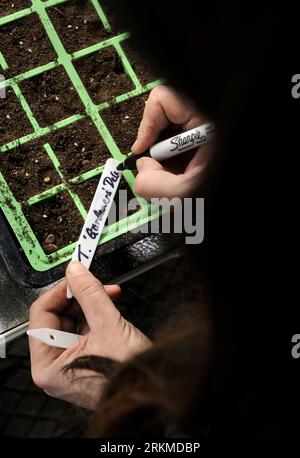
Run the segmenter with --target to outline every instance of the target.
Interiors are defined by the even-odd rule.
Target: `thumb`
[[[137,168],[138,172],[142,172],[158,170],[163,170],[163,167],[159,162],[152,158],[147,157],[143,157],[139,159],[138,159],[136,163]]]
[[[90,328],[101,319],[102,320],[109,321],[119,317],[119,313],[115,306],[111,300],[101,282],[88,271],[81,263],[72,261],[69,265],[66,272],[67,283],[71,290],[73,295],[82,309]]]
[[[152,158],[144,157],[137,161],[137,167],[138,173],[136,177],[134,190],[136,194],[147,199],[152,198],[162,198],[160,197],[172,198],[176,196],[180,197],[183,193],[184,175],[176,175],[165,170],[161,164]]]

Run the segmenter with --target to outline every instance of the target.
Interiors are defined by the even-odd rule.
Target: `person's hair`
[[[213,320],[206,328],[200,320],[191,320],[190,324],[159,341],[149,350],[112,370],[108,385],[93,421],[92,435],[133,437],[168,434],[168,427],[175,425],[184,434],[219,434],[287,433],[292,431],[292,416],[283,414],[283,408],[287,409],[284,387],[292,381],[286,353],[291,334],[283,315],[283,308],[292,313],[293,303],[285,304],[278,310],[278,289],[283,273],[277,255],[281,229],[279,196],[282,191],[280,171],[290,151],[294,124],[290,102],[290,57],[295,50],[297,24],[287,29],[286,5],[272,3],[246,6],[245,2],[194,2],[154,1],[149,2],[113,0],[116,11],[131,30],[137,46],[143,54],[148,56],[171,85],[187,94],[209,118],[215,122],[218,130],[218,149],[206,191],[205,239],[199,251],[204,270],[201,274],[205,280],[212,304]]]

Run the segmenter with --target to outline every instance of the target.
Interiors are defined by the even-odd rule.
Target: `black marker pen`
[[[137,160],[143,157],[150,157],[160,162],[190,150],[207,142],[215,133],[215,126],[211,123],[207,123],[182,133],[171,138],[158,143],[153,146],[149,150],[142,154],[138,155],[134,155],[132,154],[126,158],[124,162],[119,164],[117,168],[119,170],[132,170],[136,169],[136,164]]]

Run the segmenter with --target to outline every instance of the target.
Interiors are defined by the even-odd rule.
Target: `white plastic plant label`
[[[108,159],[105,166],[89,211],[73,256],[71,261],[79,261],[88,269],[89,269],[108,216],[123,173],[117,170],[117,166],[121,163],[113,159]],[[68,287],[67,294],[67,298],[72,298],[72,293]]]

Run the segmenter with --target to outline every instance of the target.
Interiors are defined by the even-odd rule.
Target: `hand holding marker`
[[[140,155],[130,155],[122,164],[113,159],[108,159],[105,166],[86,220],[73,256],[72,260],[81,262],[87,269],[89,269],[111,207],[121,179],[122,171],[126,169],[135,169],[137,160],[142,157],[151,157],[159,162],[186,152],[207,142],[215,133],[215,129],[213,123],[207,123],[166,140],[158,143],[150,148],[150,150]],[[68,287],[67,297],[72,298],[72,293]]]
[[[136,169],[136,164],[137,160],[143,157],[149,157],[161,162],[167,159],[171,158],[188,151],[205,143],[215,134],[215,126],[211,123],[207,123],[182,133],[171,138],[158,143],[153,146],[149,150],[142,154],[138,155],[131,155],[126,158],[124,162],[120,164],[117,168],[119,171]]]
[[[143,157],[150,157],[160,162],[185,152],[206,143],[215,133],[215,129],[213,123],[208,123],[156,144],[148,151],[140,155],[129,155],[122,164],[112,159],[108,160],[102,175],[76,248],[72,259],[82,262],[88,270],[93,257],[106,220],[121,178],[122,171],[126,169],[131,170],[135,169],[137,160]],[[80,339],[80,335],[68,333],[50,329],[35,329],[27,332],[30,336],[50,346],[62,348],[68,348]],[[72,293],[68,287],[67,295],[68,299],[72,297]],[[93,228],[93,237],[87,237],[87,236]],[[98,211],[102,204],[103,212]],[[103,208],[102,202],[106,202]]]

